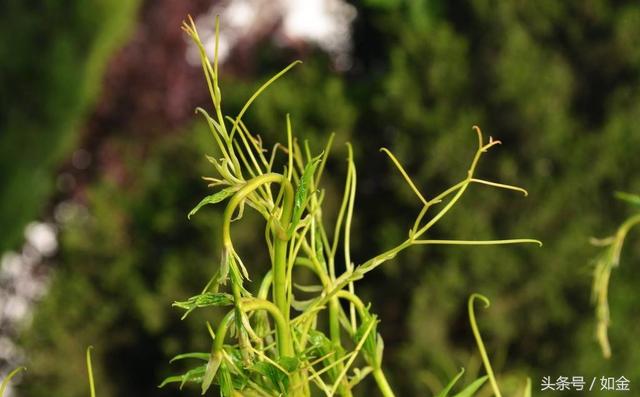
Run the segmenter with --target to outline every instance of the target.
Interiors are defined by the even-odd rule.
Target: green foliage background
[[[370,0],[358,4],[352,69],[342,74],[332,73],[325,57],[318,50],[258,100],[247,115],[249,125],[271,143],[284,139],[284,114],[291,113],[296,133],[318,148],[331,130],[338,132],[338,150],[328,170],[330,194],[340,188],[344,167],[342,143],[353,141],[360,178],[353,238],[356,261],[403,239],[418,208],[417,201],[378,148],[383,145],[393,150],[428,196],[463,177],[476,142],[470,126],[479,124],[485,133],[503,141],[503,145],[488,155],[479,168],[479,176],[527,187],[530,197],[474,186],[432,238],[467,238],[534,237],[543,240],[545,247],[427,248],[404,253],[357,286],[382,319],[381,330],[386,342],[385,365],[399,396],[423,396],[453,376],[460,366],[479,368],[465,310],[468,294],[478,291],[492,298],[493,306],[480,315],[480,324],[507,390],[520,386],[528,374],[537,390],[541,376],[626,376],[636,386],[640,380],[640,330],[636,266],[640,253],[637,234],[630,236],[619,269],[614,270],[611,289],[613,359],[604,361],[593,337],[595,319],[590,305],[591,259],[598,251],[587,243],[590,236],[608,235],[629,211],[611,198],[614,190],[640,191],[640,155],[640,5],[634,2],[491,2]],[[199,177],[210,172],[202,155],[212,149],[205,129],[197,121],[188,130],[159,139],[141,156],[136,138],[115,141],[133,183],[123,188],[99,174],[88,191],[88,215],[65,225],[61,235],[61,249],[51,289],[20,341],[30,358],[28,379],[20,388],[21,396],[86,395],[83,348],[96,345],[94,360],[101,396],[131,395],[148,396],[176,395],[177,391],[154,388],[171,369],[166,361],[177,351],[208,350],[208,337],[200,316],[181,322],[169,303],[194,294],[215,269],[219,249],[215,232],[220,212],[208,207],[187,223],[186,213],[206,192]],[[31,72],[11,81],[13,96],[2,95],[2,112],[12,124],[3,129],[1,149],[21,147],[0,158],[8,176],[0,214],[14,223],[12,234],[36,214],[47,191],[27,191],[52,184],[52,168],[71,145],[72,129],[92,90],[77,92],[55,86],[80,77],[66,59],[51,58],[45,71],[56,75],[30,81]],[[287,55],[268,47],[260,57],[260,72],[246,80],[230,76],[221,81],[226,108],[232,115],[258,84],[287,63]],[[66,17],[82,26],[83,21],[109,14],[122,26],[132,23],[133,13],[115,5],[105,13],[89,7]],[[68,44],[68,39],[90,40],[79,31],[47,32],[47,37],[71,53],[86,56],[89,43]],[[111,23],[86,27],[96,37],[120,37]],[[35,68],[33,47],[26,44],[16,61]],[[243,236],[245,251],[255,238],[250,220],[234,235]],[[8,28],[37,36],[40,24]],[[35,117],[21,106],[20,98],[39,99],[27,107],[43,117]],[[32,209],[23,216],[10,209],[17,201]],[[46,139],[24,139],[46,128]],[[9,232],[0,239],[5,246],[16,242]],[[28,96],[27,86],[41,94]],[[51,54],[65,54],[49,45]],[[98,80],[98,71],[86,75]]]
[[[15,248],[20,242],[24,226],[42,213],[44,204],[53,192],[55,180],[51,175],[77,142],[82,119],[98,93],[103,71],[108,58],[126,37],[135,15],[138,1],[117,1],[109,0],[93,2],[75,1],[65,2],[45,1],[35,4],[18,0],[6,0],[0,6],[0,88],[0,228],[2,232],[0,251]]]

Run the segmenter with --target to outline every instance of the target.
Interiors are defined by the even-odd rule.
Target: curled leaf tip
[[[472,305],[473,305],[474,301],[477,299],[481,300],[484,304],[484,308],[486,309],[486,308],[490,307],[490,300],[485,296],[481,294],[477,293],[473,293],[470,297],[469,300],[469,304]]]

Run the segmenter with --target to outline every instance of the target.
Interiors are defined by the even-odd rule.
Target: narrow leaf
[[[228,187],[217,192],[204,198],[191,210],[187,216],[189,220],[194,214],[195,214],[204,206],[210,204],[214,204],[218,203],[222,201],[233,194],[238,188],[234,186],[232,187]]]
[[[290,227],[289,228],[289,233],[293,233],[301,218],[305,207],[310,185],[319,162],[322,155],[320,155],[307,163],[305,167],[294,196],[294,205],[292,218]]]
[[[302,312],[306,310],[315,300],[316,299],[305,300],[301,301],[297,300],[294,298],[290,303],[293,308],[298,311]]]
[[[615,197],[621,200],[636,206],[640,206],[640,195],[632,194],[624,192],[615,192]]]
[[[197,352],[194,352],[190,353],[186,353],[177,355],[170,360],[170,363],[180,360],[187,359],[191,358],[198,359],[205,361],[209,361],[210,354],[208,353]]]
[[[172,376],[165,378],[162,382],[158,387],[161,388],[165,386],[170,383],[180,383],[180,389],[188,382],[192,382],[197,383],[201,382],[205,371],[205,365],[203,365],[192,369],[181,375]]]
[[[204,395],[211,385],[216,374],[219,368],[222,361],[222,353],[218,351],[212,354],[206,366],[203,377],[202,382],[202,394]]]
[[[323,291],[324,287],[320,285],[303,285],[295,283],[294,282],[294,286],[299,290],[303,292],[311,293],[315,293]]]
[[[460,371],[447,385],[437,396],[438,397],[447,397],[449,393],[453,387],[458,381],[464,373],[466,371],[462,367]]]
[[[455,397],[472,397],[488,379],[488,376],[484,376],[482,377],[477,379],[468,386],[463,390],[454,396]]]
[[[189,313],[196,308],[199,308],[213,306],[228,306],[233,305],[234,301],[233,296],[227,293],[214,293],[208,292],[191,297],[185,301],[176,301],[171,305],[185,310]]]

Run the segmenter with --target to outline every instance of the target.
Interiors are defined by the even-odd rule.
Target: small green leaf
[[[438,397],[447,397],[449,393],[453,387],[458,381],[464,373],[466,371],[462,367],[460,371],[447,385],[437,396]]]
[[[373,322],[374,324],[366,337],[366,340],[362,348],[363,353],[369,365],[375,368],[380,368],[381,362],[378,361],[379,356],[379,349],[377,345],[378,340],[377,325],[378,321],[377,316],[369,313],[368,309],[365,309],[362,317],[360,326],[357,329],[354,335],[354,342],[359,343]]]
[[[621,200],[636,206],[640,206],[640,195],[633,194],[624,192],[615,192],[615,197]]]
[[[328,367],[335,359],[343,354],[343,348],[339,345],[334,345],[328,337],[323,333],[319,331],[311,329],[308,333],[309,341],[309,349],[307,350],[309,355],[314,358],[328,357],[322,361]],[[331,382],[335,382],[335,381],[339,375],[339,369],[335,365],[327,372]]]
[[[235,388],[233,382],[230,371],[225,363],[221,363],[217,376],[218,383],[220,386],[220,391],[222,396],[227,397],[233,397]],[[206,390],[203,388],[202,394],[205,394]]]
[[[482,377],[477,379],[468,386],[463,390],[454,396],[455,397],[472,397],[480,388],[485,383],[488,378],[488,376],[484,376]]]
[[[186,353],[177,355],[170,360],[170,363],[180,360],[187,359],[191,358],[198,359],[205,361],[209,360],[210,355],[209,353],[197,352],[194,352],[190,353]]]
[[[172,304],[172,306],[181,308],[187,311],[183,317],[184,318],[192,311],[197,308],[213,306],[228,306],[233,305],[234,301],[233,296],[227,293],[217,293],[205,292],[205,293],[191,297],[185,301],[177,301]]]
[[[306,310],[315,300],[316,299],[304,300],[300,301],[295,299],[295,296],[290,303],[291,306],[296,310],[302,312]]]
[[[171,376],[166,378],[158,387],[161,388],[170,383],[180,383],[180,389],[188,382],[193,382],[198,383],[202,381],[202,378],[205,372],[205,365],[203,365],[192,369],[181,375]]]
[[[182,375],[176,375],[174,376],[170,376],[164,379],[158,387],[158,388],[162,388],[168,384],[171,383],[178,383],[182,381]]]
[[[384,342],[382,337],[378,332],[377,336],[376,357],[377,363],[381,364],[382,363],[384,348]]]
[[[294,198],[294,205],[292,217],[288,232],[289,234],[293,232],[299,223],[305,208],[310,184],[313,178],[316,168],[320,161],[322,155],[314,158],[309,162],[306,165],[297,187]]]
[[[211,195],[207,196],[200,201],[187,215],[188,219],[195,214],[204,206],[210,204],[214,204],[218,203],[222,201],[233,194],[239,187],[231,186],[233,187],[228,187]]]
[[[268,380],[272,387],[279,391],[280,393],[284,393],[288,384],[288,378],[287,374],[271,363],[264,361],[260,361],[262,362],[257,362],[253,365],[252,370],[262,375]]]
[[[216,374],[221,365],[223,356],[222,357],[222,352],[218,351],[213,353],[210,357],[208,362],[206,365],[202,380],[202,386],[201,388],[203,396],[211,385]]]
[[[295,357],[291,357],[283,356],[278,359],[278,364],[288,372],[290,373],[296,371],[298,368],[299,364],[299,360]]]
[[[324,287],[320,285],[303,285],[295,283],[294,282],[294,287],[299,290],[303,292],[311,293],[315,293],[323,291]]]

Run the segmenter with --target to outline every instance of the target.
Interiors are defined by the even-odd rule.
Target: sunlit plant
[[[596,260],[596,264],[593,275],[592,294],[592,299],[596,308],[596,317],[597,321],[596,330],[596,337],[601,348],[602,353],[605,358],[610,358],[612,353],[608,335],[608,330],[610,323],[610,315],[608,299],[608,292],[611,273],[614,268],[619,266],[620,256],[625,239],[629,231],[636,225],[640,224],[640,212],[636,212],[622,223],[613,235],[602,239],[591,239],[592,244],[603,247],[602,251]],[[628,194],[630,193],[617,192],[616,197],[627,202],[636,208],[640,208],[640,195]]]
[[[325,192],[322,188],[323,171],[332,147],[333,134],[322,152],[314,154],[306,141],[301,143],[294,137],[290,117],[286,118],[286,144],[276,144],[270,151],[265,148],[260,137],[252,134],[242,118],[254,100],[270,85],[300,61],[292,63],[260,87],[249,99],[236,117],[224,117],[219,86],[217,28],[213,64],[209,59],[192,20],[182,26],[200,50],[202,67],[213,104],[213,115],[201,108],[196,109],[208,123],[218,150],[216,157],[207,157],[217,172],[216,177],[205,177],[219,191],[204,198],[188,215],[193,216],[205,205],[226,202],[221,230],[222,250],[218,269],[201,293],[173,305],[185,310],[184,317],[197,308],[217,306],[228,310],[216,326],[206,323],[212,340],[211,351],[177,355],[174,360],[192,359],[201,363],[184,374],[167,378],[162,384],[196,382],[204,395],[215,383],[223,396],[309,396],[321,393],[327,396],[352,396],[357,385],[367,376],[373,376],[382,396],[394,396],[383,369],[383,340],[377,329],[379,319],[356,293],[355,282],[405,249],[417,245],[441,244],[458,245],[485,245],[541,242],[531,239],[479,240],[437,240],[424,237],[458,201],[472,183],[527,193],[523,188],[477,178],[475,174],[480,158],[491,148],[501,143],[489,137],[486,141],[479,127],[474,127],[478,146],[467,173],[458,183],[429,199],[422,193],[393,154],[386,148],[381,149],[390,159],[420,201],[421,208],[404,241],[382,253],[357,264],[351,259],[350,240],[357,181],[353,151],[348,144],[347,172],[341,204],[334,225],[327,227],[323,211]],[[250,275],[235,247],[231,225],[242,218],[246,205],[258,212],[265,220],[264,238],[271,264],[262,275]],[[317,281],[311,285],[300,285],[294,282],[294,276],[301,268],[311,272]],[[299,292],[313,295],[312,299],[302,301],[296,298]],[[471,313],[474,296],[468,305]]]

